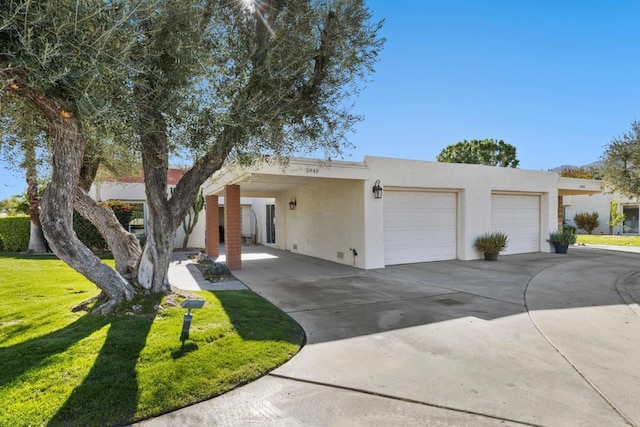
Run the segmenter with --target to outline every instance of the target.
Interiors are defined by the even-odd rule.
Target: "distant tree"
[[[25,215],[28,213],[28,204],[25,195],[21,194],[22,195],[14,195],[8,198],[0,200],[0,213],[8,216]]]
[[[586,179],[594,179],[599,180],[603,179],[603,173],[601,167],[593,166],[589,166],[585,167],[566,167],[561,170],[560,176],[564,177]]]
[[[449,146],[445,147],[436,158],[438,162],[454,163],[477,164],[504,167],[518,168],[519,162],[516,157],[516,147],[501,140],[488,139],[480,140],[474,139],[470,141],[465,140]]]
[[[610,227],[610,233],[612,234],[614,233],[614,229],[622,225],[625,219],[625,214],[618,209],[618,203],[616,199],[612,199],[610,203],[610,219],[608,223]]]
[[[585,212],[583,213],[579,213],[574,216],[574,221],[577,227],[584,230],[589,234],[592,234],[593,230],[597,228],[600,224],[599,220],[599,216],[597,212],[593,212],[590,214]]]
[[[591,179],[594,177],[589,170],[585,168],[581,167],[569,167],[567,168],[563,168],[561,172],[560,171],[560,176],[564,177],[575,178],[587,179]]]
[[[28,213],[30,217],[30,234],[28,248],[29,253],[47,253],[47,244],[41,227],[40,216],[41,193],[39,189],[39,175],[43,175],[46,166],[44,166],[46,158],[45,149],[47,140],[46,135],[46,129],[39,117],[26,103],[17,98],[13,98],[3,103],[0,107],[0,156],[6,166],[24,174],[27,186],[26,200]]]
[[[590,173],[592,177],[591,179],[600,180],[604,180],[604,174],[603,170],[601,166],[590,166],[592,167],[587,167],[586,170]]]
[[[602,158],[603,164],[603,176],[609,187],[618,192],[630,197],[637,197],[640,193],[640,122],[634,120],[631,124],[631,130],[617,137],[613,138],[609,145],[607,146]]]

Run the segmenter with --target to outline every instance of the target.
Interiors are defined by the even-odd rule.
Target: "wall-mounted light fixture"
[[[382,197],[383,189],[380,185],[380,180],[376,180],[375,182],[372,190],[374,194],[375,199],[381,199]]]
[[[295,210],[297,205],[297,204],[296,200],[292,198],[289,203],[289,206],[290,210]]]

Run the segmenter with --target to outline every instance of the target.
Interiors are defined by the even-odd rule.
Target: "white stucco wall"
[[[594,230],[592,234],[610,234],[611,230],[608,224],[610,220],[610,202],[615,199],[618,203],[618,208],[621,213],[624,205],[636,205],[640,204],[637,198],[630,198],[614,192],[607,190],[602,193],[593,195],[567,196],[563,197],[563,202],[565,218],[565,223],[575,226],[573,219],[576,214],[585,212],[588,213],[597,212],[599,217],[600,225]],[[613,231],[615,235],[622,233],[622,226]],[[579,229],[577,233],[584,233],[584,230]]]
[[[364,238],[364,181],[343,179],[320,179],[312,184],[299,186],[294,189],[280,193],[276,199],[276,246],[283,249],[340,263],[365,268],[366,250]],[[289,201],[295,198],[297,205],[295,210],[289,210]],[[355,249],[358,255],[354,256],[351,249]]]
[[[385,190],[402,189],[426,189],[451,191],[458,193],[458,242],[457,255],[458,259],[469,260],[481,258],[482,255],[473,248],[475,238],[491,229],[491,194],[496,193],[531,194],[540,196],[540,250],[544,252],[550,251],[550,247],[546,242],[549,231],[557,229],[557,189],[558,177],[556,173],[476,165],[453,164],[372,157],[366,157],[365,162],[370,168],[370,179],[365,186],[369,193],[378,178]],[[371,255],[365,268],[375,268],[384,267],[384,259],[383,200],[375,200],[372,193],[365,196],[367,211],[366,221],[367,251]]]
[[[144,184],[138,183],[128,183],[106,182],[95,182],[92,186],[89,192],[89,195],[96,200],[101,200],[106,201],[111,200],[134,201],[146,201],[145,187]]]
[[[251,230],[257,233],[257,239],[258,243],[263,244],[267,244],[266,239],[266,205],[273,205],[276,203],[275,198],[252,198],[247,200],[248,203],[251,207],[252,213],[253,215],[252,220],[256,222],[257,226],[257,230]],[[277,234],[276,237],[277,240]]]

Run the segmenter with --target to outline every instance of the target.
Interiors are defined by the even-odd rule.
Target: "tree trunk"
[[[28,253],[47,253],[47,247],[46,240],[40,223],[39,216],[37,222],[35,222],[32,216],[30,224],[30,234],[28,248]]]
[[[65,111],[63,102],[43,96],[35,91],[15,89],[17,93],[31,101],[43,114],[49,125],[49,131],[52,143],[52,179],[44,194],[40,218],[43,231],[54,253],[66,263],[98,286],[110,299],[93,311],[104,315],[124,300],[131,300],[135,294],[135,289],[119,274],[101,261],[78,239],[73,229],[72,219],[75,192],[79,182],[79,176],[85,145],[85,138],[80,134],[79,123],[72,113]]]
[[[47,244],[42,231],[40,220],[40,200],[38,188],[36,165],[36,154],[35,141],[32,139],[26,141],[25,150],[25,157],[23,165],[26,169],[27,195],[31,225],[30,226],[30,235],[28,249],[29,253],[47,253]]]
[[[167,123],[163,114],[164,102],[153,90],[159,86],[156,73],[149,73],[140,76],[142,80],[134,86],[134,95],[139,121],[139,133],[147,201],[149,210],[147,239],[138,269],[138,282],[141,286],[154,292],[171,293],[171,288],[168,279],[168,270],[177,229],[196,199],[202,184],[216,171],[222,167],[232,147],[244,139],[245,134],[242,129],[233,125],[224,126],[216,140],[216,147],[201,159],[180,179],[169,199],[168,194],[169,143]]]
[[[135,280],[137,268],[142,251],[139,241],[134,234],[127,232],[119,222],[112,209],[95,201],[83,191],[80,187],[76,187],[74,203],[74,207],[80,214],[94,225],[105,239],[115,259],[115,270],[128,280]]]
[[[141,256],[138,271],[138,283],[143,287],[155,293],[162,293],[167,294],[171,293],[170,284],[168,278],[168,271],[173,250],[173,244],[176,233],[175,229],[154,226],[152,221],[153,215],[149,214],[149,230],[144,249]],[[155,218],[161,220],[166,218]]]

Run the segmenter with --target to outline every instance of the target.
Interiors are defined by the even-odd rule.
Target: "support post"
[[[206,244],[207,256],[212,257],[216,257],[220,254],[219,209],[219,201],[217,195],[208,195],[206,198]]]
[[[224,197],[225,209],[224,221],[225,225],[225,251],[227,267],[231,270],[237,270],[241,269],[241,241],[242,237],[241,222],[240,185],[226,185]]]

